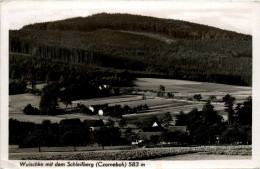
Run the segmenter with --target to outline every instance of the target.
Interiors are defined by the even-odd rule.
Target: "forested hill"
[[[124,14],[110,14],[102,13],[86,17],[81,17],[52,22],[40,23],[24,26],[21,30],[10,31],[10,52],[30,54],[36,57],[55,59],[77,63],[84,63],[98,66],[99,67],[110,67],[112,68],[138,71],[151,76],[160,74],[165,77],[174,78],[244,85],[251,85],[252,79],[252,36],[241,34],[212,27],[181,21],[136,15]]]

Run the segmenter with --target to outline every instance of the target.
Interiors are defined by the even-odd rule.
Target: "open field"
[[[135,114],[124,115],[124,118],[130,121],[137,118],[142,118],[156,116],[163,116],[166,112],[170,112],[173,116],[177,114],[181,111],[187,113],[195,107],[201,110],[205,102],[191,101],[187,100],[187,98],[192,98],[194,94],[201,94],[204,99],[206,99],[211,95],[215,95],[219,102],[225,94],[229,93],[236,98],[236,102],[242,102],[248,96],[252,95],[252,88],[250,87],[239,86],[220,84],[182,80],[149,78],[138,78],[135,82],[135,88],[141,90],[138,94],[145,94],[146,98],[144,101],[140,95],[128,95],[116,96],[100,98],[86,99],[73,101],[71,107],[76,107],[78,103],[88,106],[106,104],[111,105],[119,105],[123,106],[126,105],[133,107],[143,104],[147,104],[149,108],[146,112]],[[27,94],[11,95],[9,97],[9,117],[15,119],[22,121],[29,121],[37,123],[40,123],[47,118],[53,122],[58,122],[63,119],[80,118],[82,121],[86,119],[99,119],[102,117],[94,116],[90,116],[78,113],[53,116],[49,116],[41,115],[37,116],[31,115],[25,115],[22,111],[25,106],[30,103],[33,107],[39,107],[40,97],[35,95],[26,93]],[[156,97],[156,91],[158,91],[161,84],[165,86],[166,92],[174,92],[174,99],[168,99]],[[226,120],[227,116],[224,110],[224,104],[213,102],[215,108]],[[60,107],[64,109],[66,106],[62,103],[60,103]],[[148,89],[151,91],[143,91]]]
[[[27,93],[26,94],[10,95],[9,96],[9,111],[12,113],[18,112],[22,111],[24,107],[28,104],[32,104],[31,105],[38,108],[39,106],[40,96],[35,95]]]
[[[127,105],[131,107],[133,107],[143,104],[141,105],[147,104],[150,109],[155,109],[157,107],[173,107],[185,105],[190,105],[194,103],[188,103],[190,102],[176,100],[170,99],[165,99],[157,97],[152,97],[154,98],[148,98],[145,100],[137,100],[129,101],[125,103],[124,102],[118,103],[116,104],[122,106]],[[108,104],[111,105],[117,105],[115,104]]]
[[[74,104],[81,103],[79,104],[84,104],[86,106],[96,105],[107,104],[118,104],[126,102],[125,103],[132,101],[141,100],[143,99],[139,96],[139,97],[135,95],[123,95],[121,96],[115,96],[99,98],[88,99],[78,100],[71,102]]]
[[[103,104],[108,103],[110,106],[118,104],[123,106],[127,104],[132,107],[142,104],[147,104],[149,108],[146,112],[135,114],[124,115],[123,117],[130,121],[134,119],[143,117],[162,116],[167,112],[170,112],[173,116],[177,114],[181,111],[188,113],[191,109],[195,107],[199,109],[202,109],[204,102],[191,101],[174,99],[167,99],[155,97],[155,98],[150,97],[145,100],[141,100],[140,96],[132,95],[126,95],[122,96],[116,96],[103,98],[89,99],[84,100],[76,101],[72,104],[72,107],[76,107],[78,101],[79,102],[87,106],[98,104]],[[21,94],[19,95],[13,95],[9,96],[10,100],[9,113],[9,118],[16,119],[20,121],[28,121],[37,123],[41,123],[42,121],[47,119],[53,122],[58,122],[64,119],[78,118],[82,121],[88,119],[103,119],[107,121],[108,117],[92,116],[87,115],[78,113],[58,115],[54,116],[42,115],[26,115],[22,112],[24,107],[30,103],[37,108],[41,97],[30,94]],[[224,108],[223,103],[213,103],[216,110],[223,110]],[[59,107],[65,108],[65,105],[61,103]]]
[[[126,146],[122,147],[118,146],[114,147],[105,147],[105,150],[90,151],[91,149],[88,150],[87,148],[79,147],[77,152],[72,150],[72,147],[64,147],[56,148],[55,152],[51,152],[50,148],[46,150],[47,149],[42,148],[43,152],[37,152],[38,148],[31,148],[30,150],[24,149],[18,149],[14,146],[10,146],[9,159],[19,159],[42,160],[143,160],[152,159],[165,158],[169,160],[174,157],[180,155],[185,155],[183,154],[191,155],[208,156],[224,156],[229,157],[225,159],[250,159],[252,152],[252,146],[212,146],[190,147],[182,147],[160,148],[143,148],[139,149],[125,150],[131,148]],[[198,158],[194,157],[189,160],[195,160]]]
[[[117,96],[101,98],[89,99],[84,100],[74,101],[71,107],[76,107],[78,103],[83,104],[87,106],[102,104],[115,105],[128,105],[132,107],[142,104],[146,104],[150,107],[148,112],[163,112],[167,111],[172,108],[181,106],[184,107],[187,105],[192,105],[196,103],[184,101],[180,101],[175,99],[166,99],[149,97],[145,100],[141,100],[141,96],[131,95],[124,95],[122,96]],[[40,97],[35,95],[25,93],[27,94],[11,95],[9,97],[9,118],[16,119],[22,121],[29,121],[37,123],[41,123],[43,120],[48,119],[54,122],[58,122],[63,119],[78,118],[82,120],[89,119],[99,119],[103,117],[96,116],[90,116],[83,114],[76,113],[72,114],[68,114],[52,116],[44,115],[26,115],[23,113],[23,109],[28,103],[32,104],[32,106],[39,107]],[[65,105],[61,103],[60,106],[61,108],[65,108]]]
[[[176,118],[174,117],[182,111],[185,113],[189,113],[193,108],[196,108],[201,111],[205,103],[203,102],[191,101],[187,101],[183,100],[180,102],[185,102],[188,104],[184,105],[186,104],[175,106],[170,105],[172,104],[165,105],[151,106],[146,112],[133,114],[123,115],[123,116],[127,121],[129,123],[135,123],[135,122],[143,120],[143,119],[156,116],[157,118],[161,118],[162,117],[169,111],[172,116],[174,120]],[[215,103],[217,102],[211,104],[213,105],[215,110],[217,110],[219,114],[223,117],[224,120],[227,120],[227,112],[224,111],[224,107],[225,108],[223,103]],[[172,99],[163,99],[166,100],[172,100]],[[173,99],[174,100],[172,101],[177,101],[177,99]]]
[[[161,85],[165,86],[165,91],[168,92],[173,92],[175,96],[175,97],[180,98],[186,99],[190,97],[192,98],[194,94],[201,94],[203,98],[207,99],[210,95],[215,95],[219,101],[220,100],[221,100],[223,96],[227,94],[228,93],[235,97],[236,97],[237,101],[242,100],[251,95],[252,95],[252,87],[239,86],[222,84],[212,83],[183,80],[170,79],[148,78],[137,78],[137,79],[134,84],[136,89],[144,90],[157,91],[159,90],[159,86]]]
[[[135,107],[142,104],[142,105],[147,104],[150,110],[151,109],[152,110],[165,108],[170,107],[175,107],[189,105],[197,104],[197,102],[183,100],[171,99],[167,99],[158,97],[154,97],[148,96],[144,101],[141,96],[135,95],[125,95],[121,96],[117,96],[109,97],[94,99],[87,99],[75,101],[73,101],[74,106],[77,103],[84,104],[85,106],[100,105],[104,104],[108,104],[109,106],[120,105],[122,106],[127,105],[131,107]]]
[[[251,87],[239,86],[222,84],[203,82],[192,81],[184,80],[169,79],[149,78],[137,78],[137,79],[134,84],[135,84],[137,88],[145,90],[145,89],[150,90],[154,90],[158,91],[159,87],[160,84],[165,86],[166,92],[186,92],[190,90],[196,92],[204,91],[215,92],[213,91],[220,92],[228,92],[228,93],[240,91],[248,91],[252,89]]]
[[[24,107],[28,104],[30,104],[33,106],[38,108],[39,106],[40,97],[32,94],[26,93],[24,94],[14,95],[10,95],[9,98],[9,118],[18,119],[16,120],[27,122],[42,123],[43,120],[50,120],[53,122],[59,122],[64,119],[67,119],[78,118],[82,121],[84,121],[86,119],[97,119],[97,117],[88,116],[84,115],[84,116],[78,113],[72,114],[67,114],[54,116],[44,115],[27,115],[23,113],[23,111]],[[60,107],[64,107],[65,109],[65,105],[61,103]]]

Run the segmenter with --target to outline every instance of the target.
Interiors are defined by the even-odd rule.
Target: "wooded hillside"
[[[52,22],[40,23],[28,25],[19,30],[10,30],[10,52],[28,54],[40,58],[60,60],[70,63],[83,63],[93,65],[100,67],[107,67],[126,70],[139,71],[151,76],[161,74],[165,77],[183,79],[214,82],[231,84],[246,85],[251,85],[252,81],[252,38],[251,36],[197,24],[181,21],[143,16],[126,14],[110,14],[103,13],[85,17],[81,17]]]

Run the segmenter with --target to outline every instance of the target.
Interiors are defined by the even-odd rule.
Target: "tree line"
[[[140,113],[144,112],[149,109],[148,105],[146,104],[142,105],[142,104],[132,107],[131,107],[127,105],[122,106],[120,105],[116,105],[110,106],[107,104],[99,105],[95,105],[91,106],[93,109],[93,111],[88,107],[82,104],[78,104],[77,107],[79,110],[78,112],[90,115],[97,115],[99,110],[102,110],[103,114],[101,115],[106,116],[108,116],[118,118],[122,118],[123,115],[128,114]]]
[[[234,107],[235,98],[228,94],[223,97],[223,101],[225,102],[225,111],[228,115],[227,121],[223,121],[222,117],[218,114],[216,110],[214,110],[214,106],[208,101],[200,112],[196,107],[187,114],[181,112],[177,117],[176,125],[183,126],[187,126],[188,129],[193,139],[194,143],[205,145],[203,144],[237,144],[235,143],[244,144],[252,144],[252,98],[248,97],[243,103],[239,103]]]
[[[39,147],[40,152],[42,146],[73,146],[76,152],[76,146],[86,146],[97,143],[103,146],[107,146],[125,144],[130,142],[126,138],[122,138],[119,128],[113,127],[106,127],[102,120],[86,120],[82,122],[78,119],[70,119],[62,120],[58,123],[52,123],[48,120],[44,120],[41,124],[37,124],[29,122],[21,122],[16,120],[10,119],[9,124],[10,129],[9,132],[9,144],[18,144],[20,148],[33,147]],[[90,127],[96,127],[97,125],[101,129],[94,132],[90,132]]]
[[[56,83],[60,85],[66,89],[62,93],[70,92],[71,96],[71,99],[78,99],[84,97],[85,93],[84,91],[88,91],[88,97],[96,97],[101,96],[110,95],[113,89],[114,93],[118,92],[118,87],[125,86],[133,86],[132,81],[135,79],[133,75],[125,71],[112,70],[110,69],[94,67],[90,65],[80,64],[71,64],[61,61],[56,61],[52,60],[29,57],[18,54],[19,55],[11,55],[9,61],[10,61],[9,78],[11,79],[9,85],[9,94],[20,94],[26,92],[27,85],[30,84],[32,88],[30,89],[36,92],[35,87],[37,83]],[[107,89],[98,90],[99,86],[103,86],[104,84],[111,87]],[[41,91],[37,91],[39,93]]]

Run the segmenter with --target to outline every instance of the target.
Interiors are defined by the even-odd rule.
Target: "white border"
[[[214,168],[260,168],[260,134],[259,130],[260,128],[260,115],[258,106],[260,102],[259,94],[260,78],[259,70],[260,60],[259,54],[260,54],[260,2],[249,2],[253,12],[252,22],[253,20],[253,151],[252,160],[233,160],[223,161],[225,160],[217,161],[172,161],[146,161],[146,168]],[[0,11],[0,19],[1,17],[0,30],[1,34],[0,35],[1,39],[0,48],[1,58],[0,63],[1,79],[0,83],[1,87],[0,92],[1,95],[0,100],[0,106],[1,120],[0,124],[1,152],[1,159],[0,168],[8,168],[19,167],[19,161],[8,161],[8,97],[8,62],[8,25],[9,21],[8,16],[8,2],[1,2]],[[109,8],[117,7],[123,4],[131,4],[128,8],[133,8],[135,3],[143,4],[143,6],[137,6],[139,10],[140,10],[154,3],[151,1],[128,1],[127,3],[124,1],[89,1],[93,8],[98,8],[98,3],[107,3]],[[72,1],[58,7],[61,8],[72,3],[76,5],[77,1]],[[162,6],[167,4],[172,5],[171,2],[165,2],[165,1],[161,3]],[[46,7],[53,8],[53,6],[46,6]],[[160,4],[158,1],[154,4]],[[188,3],[192,3],[194,2],[186,1]],[[14,5],[15,1],[10,3]]]
[[[255,6],[253,10],[253,19],[252,17],[253,23],[253,72],[253,78],[252,80],[253,84],[252,89],[253,89],[252,93],[253,97],[253,124],[252,129],[253,133],[252,137],[253,143],[252,142],[253,148],[253,160],[255,160],[259,161],[258,166],[259,169],[260,167],[260,122],[259,124],[260,116],[260,112],[259,114],[260,109],[259,106],[260,100],[259,96],[260,92],[260,75],[259,73],[260,69],[259,64],[260,66],[260,47],[259,49],[260,43],[260,2],[256,3],[255,2]]]
[[[0,135],[1,141],[0,148],[1,152],[0,156],[1,160],[0,167],[4,167],[9,166],[7,162],[8,162],[8,106],[9,102],[8,91],[8,74],[9,70],[8,65],[9,61],[8,58],[8,44],[9,46],[8,37],[8,16],[6,16],[7,10],[5,7],[6,2],[2,2],[0,8],[0,16],[1,20],[0,25],[0,32],[1,32],[0,36],[1,40],[0,47],[1,60],[0,61],[0,76],[1,80],[0,87],[0,114],[1,118],[0,125],[0,131],[1,131]]]

